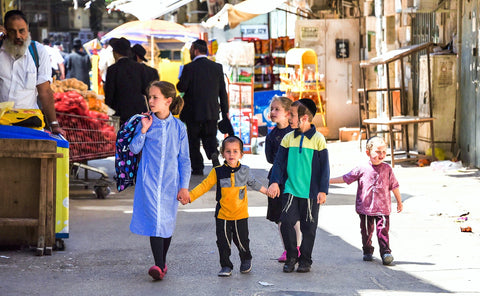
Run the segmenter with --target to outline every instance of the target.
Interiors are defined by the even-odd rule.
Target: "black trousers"
[[[168,251],[171,241],[171,237],[167,238],[157,237],[150,237],[150,242],[153,255],[155,263],[155,265],[159,267],[163,270],[165,269],[166,259],[166,255]]]
[[[192,171],[203,171],[204,167],[203,161],[204,161],[200,151],[200,141],[201,141],[207,157],[210,159],[213,153],[218,153],[217,146],[217,120],[210,120],[202,122],[186,122],[189,145],[189,149]]]
[[[249,247],[249,241],[248,220],[247,218],[238,220],[224,220],[216,218],[216,224],[217,246],[219,251],[220,259],[220,263],[221,267],[229,267],[233,269],[233,264],[230,260],[231,250],[231,246],[232,238],[239,251],[241,261],[253,259]]]
[[[287,253],[287,258],[298,258],[296,231],[295,233],[294,225],[300,220],[300,229],[302,233],[302,241],[300,247],[300,252],[301,254],[297,261],[304,264],[312,265],[312,252],[316,235],[318,220],[319,205],[316,199],[309,199],[296,197],[290,194],[284,194],[281,196],[283,207],[281,217],[281,231],[284,243]]]

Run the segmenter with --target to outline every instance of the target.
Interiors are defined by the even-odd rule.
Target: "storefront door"
[[[462,17],[461,53],[460,88],[460,107],[459,105],[460,116],[458,116],[460,125],[458,134],[461,153],[461,159],[463,159],[466,165],[473,165],[480,168],[480,144],[478,144],[480,140],[480,41],[479,43],[480,35],[480,0],[463,1],[462,13],[460,17]]]

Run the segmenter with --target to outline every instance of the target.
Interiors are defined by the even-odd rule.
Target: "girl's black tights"
[[[150,242],[153,255],[155,261],[155,265],[159,267],[163,270],[165,267],[166,259],[166,255],[171,241],[171,237],[167,238],[157,237],[150,237]]]

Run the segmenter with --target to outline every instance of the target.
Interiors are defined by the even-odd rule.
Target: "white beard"
[[[25,54],[31,42],[31,39],[30,34],[25,41],[22,46],[16,45],[9,39],[5,39],[3,42],[3,46],[4,50],[17,60]]]

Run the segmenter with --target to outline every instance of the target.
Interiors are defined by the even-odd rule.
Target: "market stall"
[[[63,239],[69,237],[69,211],[68,164],[68,142],[49,133],[25,127],[4,125],[0,125],[0,136],[2,143],[0,150],[0,184],[10,184],[1,188],[0,195],[0,244],[5,246],[26,244],[35,245],[36,255],[51,255],[55,243],[58,250],[64,247]]]
[[[244,143],[244,153],[255,153],[256,139],[258,135],[258,130],[254,116],[253,107],[254,79],[253,75],[254,51],[254,44],[237,40],[232,42],[220,44],[216,56],[216,60],[224,66],[227,78],[227,89],[229,100],[229,115],[235,135],[241,138]]]

